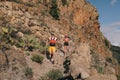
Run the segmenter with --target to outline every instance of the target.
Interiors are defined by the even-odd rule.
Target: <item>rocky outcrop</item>
[[[77,54],[73,54],[71,60],[71,66],[70,64],[71,70],[71,74],[74,78],[75,79],[79,76],[81,76],[82,79],[85,79],[91,76],[89,75],[90,71],[90,68],[89,70],[91,62],[90,49],[88,45],[86,44],[80,44],[82,45],[78,47],[76,51],[77,51]]]
[[[26,61],[24,57],[24,56],[23,52],[20,52],[13,49],[7,49],[9,50],[3,49],[2,50],[0,54],[0,58],[1,56],[0,61],[0,79],[3,80],[4,79],[15,80],[16,78],[20,80],[24,79],[25,80],[27,79],[25,75],[24,70],[27,66]]]
[[[32,68],[34,73],[33,78],[34,80],[38,80],[41,76],[45,75],[51,69],[60,69],[64,75],[64,77],[68,76],[72,76],[73,79],[97,80],[102,79],[99,77],[100,75],[103,80],[116,80],[116,75],[118,75],[119,74],[115,71],[119,68],[117,64],[116,60],[113,59],[111,51],[109,50],[110,46],[110,44],[108,40],[104,37],[100,31],[100,25],[98,19],[99,15],[96,8],[90,4],[90,3],[85,0],[34,0],[28,1],[30,0],[3,0],[0,4],[0,38],[1,36],[0,41],[2,42],[0,46],[1,51],[0,52],[0,69],[4,68],[10,71],[3,76],[1,79],[9,79],[14,80],[14,78],[22,80],[24,80],[31,79],[26,77],[22,71],[22,67],[23,68],[27,65],[31,67]],[[49,61],[49,60],[45,55],[48,45],[48,37],[54,33],[55,35],[58,39],[57,47],[57,51],[55,57],[55,65],[52,65]],[[67,55],[63,57],[63,39],[64,35],[69,35],[70,39],[69,51]],[[36,62],[31,61],[31,58],[33,54],[40,54],[43,53],[45,54],[43,55],[45,59],[42,64],[34,63]],[[9,45],[10,49],[11,50],[5,50],[5,52],[2,51],[2,46]],[[18,65],[16,70],[11,71],[11,68],[14,67],[12,64]],[[6,74],[10,74],[15,77],[13,77],[9,76],[5,78]],[[26,56],[26,52],[30,54],[30,56]],[[5,73],[5,70],[2,70],[1,74]],[[110,76],[114,76],[111,79]],[[49,65],[49,68],[48,66],[44,65]]]

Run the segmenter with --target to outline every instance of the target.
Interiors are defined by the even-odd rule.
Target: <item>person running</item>
[[[53,33],[51,37],[49,37],[49,47],[50,59],[53,64],[54,64],[54,61],[53,56],[56,50],[56,43],[57,39],[54,35]]]
[[[64,56],[68,51],[69,41],[69,37],[65,35],[64,40],[63,38],[64,44]]]

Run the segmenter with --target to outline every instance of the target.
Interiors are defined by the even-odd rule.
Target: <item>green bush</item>
[[[59,20],[59,13],[60,15],[59,10],[57,4],[57,0],[52,0],[52,6],[49,13],[51,14],[54,19]]]
[[[0,38],[1,41],[6,43],[7,44],[13,45],[15,40],[16,40],[14,36],[12,35],[12,31],[13,33],[15,29],[14,29],[10,26],[4,26],[6,27],[2,27],[1,30],[0,34],[1,40]],[[14,34],[15,34],[15,33],[14,32]]]
[[[26,51],[26,55],[29,56],[30,54],[30,52],[28,51]]]
[[[46,43],[42,41],[43,42],[40,42],[39,50],[42,54],[43,53],[47,51],[49,46],[47,45],[46,44]]]
[[[28,51],[33,51],[35,49],[39,49],[41,53],[42,52],[45,52],[46,51],[48,47],[45,43],[46,42],[41,42],[41,43],[32,35],[25,34],[23,38],[18,37],[16,34],[18,31],[17,29],[12,26],[4,26],[6,27],[2,27],[0,33],[0,41],[4,42],[5,44],[16,45],[14,46],[22,48]]]
[[[38,54],[34,54],[31,59],[33,61],[37,62],[38,63],[42,63],[44,58],[43,56],[39,54],[38,56]]]
[[[39,50],[41,53],[45,53],[48,49],[49,46],[44,46],[46,47],[40,46]]]
[[[28,51],[33,51],[35,49],[39,49],[41,53],[42,52],[45,52],[47,50],[48,46],[46,46],[46,44],[42,42],[41,43],[32,35],[25,34],[24,37],[25,38],[20,38],[15,34],[18,32],[17,29],[13,28],[15,27],[9,26],[4,26],[6,27],[2,27],[0,33],[0,41],[4,42],[5,44],[16,45],[14,46],[19,47],[27,50]]]
[[[26,46],[28,51],[33,51],[33,49],[39,49],[39,43],[36,38],[30,35],[25,35],[25,40],[24,38],[25,44],[25,48]]]
[[[33,77],[33,73],[32,68],[28,67],[26,67],[24,71],[26,77],[30,78]]]
[[[18,47],[19,47],[23,48],[25,45],[25,41],[22,39],[18,39],[15,45]]]
[[[56,70],[52,69],[54,70],[50,70],[47,74],[47,78],[48,76],[49,80],[57,80],[63,77],[62,72],[59,70],[58,69]]]

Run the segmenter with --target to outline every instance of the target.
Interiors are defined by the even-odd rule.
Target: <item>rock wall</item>
[[[31,66],[33,70],[36,75],[33,76],[33,79],[39,79],[39,75],[40,76],[44,74],[36,73],[42,71],[34,65],[35,63],[32,63],[29,56],[25,61],[26,57],[25,54],[28,49],[30,48],[29,46],[35,47],[32,51],[32,53],[36,53],[38,54],[41,52],[35,52],[36,50],[40,50],[39,43],[40,42],[45,42],[47,46],[48,44],[48,38],[53,32],[58,39],[57,48],[59,52],[57,53],[62,53],[63,45],[63,40],[64,35],[68,35],[70,38],[70,42],[68,58],[71,64],[67,66],[71,69],[69,70],[67,74],[71,74],[75,80],[78,76],[81,79],[92,80],[96,80],[94,79],[99,78],[100,79],[99,75],[100,76],[105,80],[117,80],[115,75],[118,75],[116,71],[119,68],[116,61],[113,59],[111,51],[109,50],[110,46],[110,44],[108,40],[104,37],[100,30],[100,25],[98,20],[99,16],[97,9],[88,2],[85,0],[14,0],[3,0],[0,4],[0,34],[1,38],[0,40],[2,43],[0,46],[1,50],[3,48],[1,47],[8,45],[13,48],[14,48],[13,53],[14,54],[19,52],[20,56],[15,57],[18,59],[21,58],[22,55],[23,59],[22,60],[26,62],[29,66]],[[6,65],[6,57],[0,51],[0,66],[2,66]],[[61,68],[62,62],[60,61],[64,61],[64,57],[62,57],[58,56],[58,60],[59,59],[57,63],[61,63],[61,64],[56,66],[60,67],[61,71],[65,70],[64,69],[63,67]],[[44,61],[43,66],[39,65],[39,67],[45,66],[46,64],[50,66],[50,69],[55,68],[56,68],[46,61]],[[31,39],[32,39],[38,42],[37,43],[30,43],[29,40]],[[51,9],[57,13],[51,14],[53,13],[50,14]],[[10,58],[7,60],[11,61],[13,59],[9,56],[8,57]],[[48,69],[47,68],[46,73],[50,70]],[[21,50],[23,55],[20,54],[20,52]],[[8,53],[7,53],[5,54],[8,55],[12,55]],[[111,74],[114,77],[110,78]],[[37,46],[39,47],[39,48],[36,49],[36,45]],[[22,77],[26,79],[25,75]],[[25,41],[21,42],[21,39]],[[20,75],[23,75],[22,71]],[[4,77],[0,79],[5,79]],[[22,63],[19,64],[22,65]],[[20,61],[18,60],[19,63]],[[24,64],[23,67],[25,66]]]

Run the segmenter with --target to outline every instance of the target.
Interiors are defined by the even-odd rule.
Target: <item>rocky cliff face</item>
[[[30,0],[32,1],[26,0],[8,0],[4,1],[0,2],[0,37],[1,44],[0,42],[0,68],[1,70],[0,75],[0,79],[17,80],[25,80],[29,79],[38,80],[52,69],[58,69],[62,72],[64,79],[68,77],[68,78],[72,77],[71,79],[75,80],[79,79],[92,80],[117,80],[117,76],[119,75],[119,70],[118,72],[119,67],[116,60],[114,59],[113,59],[111,51],[109,50],[110,46],[110,44],[108,40],[104,37],[100,31],[100,25],[98,19],[99,16],[97,11],[95,7],[85,0]],[[52,34],[53,32],[58,39],[57,47],[57,51],[55,55],[55,63],[53,66],[48,59],[45,55],[47,54],[48,41],[48,37]],[[69,35],[70,39],[69,51],[66,57],[62,55],[63,53],[63,39],[64,35]],[[44,58],[42,64],[39,64],[32,61],[31,57],[36,54],[41,54]],[[24,71],[26,68],[26,66],[29,71]],[[46,53],[46,54],[42,54],[42,53]],[[15,68],[15,70],[13,69],[11,68]]]

